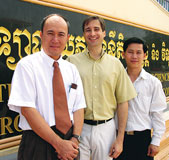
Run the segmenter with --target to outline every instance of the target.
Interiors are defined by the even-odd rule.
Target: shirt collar
[[[94,60],[90,55],[88,48],[86,48],[84,52],[87,57]],[[103,49],[102,48],[101,57],[97,60],[100,60],[104,57],[105,53]]]
[[[147,79],[148,78],[145,70],[142,68],[142,69],[139,76],[140,78]]]
[[[55,60],[46,54],[42,48],[41,52],[42,58],[45,60],[45,64],[46,62],[50,67],[54,65],[53,64],[55,61],[59,63],[59,65],[62,61],[62,56],[59,56],[61,57],[57,60]]]
[[[147,79],[148,78],[145,70],[142,68],[140,73],[136,80],[138,80],[142,78],[143,79]],[[126,70],[127,72],[127,68],[126,66]]]

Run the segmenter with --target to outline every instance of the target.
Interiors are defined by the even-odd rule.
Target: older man
[[[78,72],[75,66],[68,62],[62,59],[61,54],[64,49],[69,37],[68,29],[69,25],[68,21],[60,15],[53,14],[44,18],[42,23],[40,37],[41,35],[42,46],[42,50],[39,52],[24,58],[18,62],[12,81],[12,89],[8,104],[10,109],[20,113],[20,121],[19,125],[23,130],[22,140],[19,148],[18,159],[21,160],[29,160],[33,159],[40,160],[55,160],[59,159],[66,160],[72,160],[78,155],[78,145],[79,143],[78,138],[81,132],[83,123],[83,118],[85,103],[81,80]],[[60,95],[56,96],[56,95],[59,90]],[[61,99],[60,97],[61,93],[63,94]],[[62,112],[63,106],[65,106]],[[63,118],[62,115],[66,115]]]

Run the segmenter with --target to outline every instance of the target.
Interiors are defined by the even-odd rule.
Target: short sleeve
[[[120,70],[119,75],[117,81],[116,89],[115,92],[117,100],[117,103],[122,103],[132,99],[135,97],[136,97],[137,94],[133,85],[126,71],[122,65],[123,64],[119,63],[120,67]]]
[[[35,104],[36,90],[35,86],[34,73],[33,75],[31,64],[27,63],[23,63],[25,62],[21,60],[22,61],[18,62],[17,66],[14,72],[14,74],[12,80],[11,91],[8,103],[9,108],[12,110],[20,113],[20,107],[24,106],[27,107],[31,107],[35,108]]]

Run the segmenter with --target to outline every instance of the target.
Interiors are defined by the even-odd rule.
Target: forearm
[[[124,134],[126,126],[128,115],[128,102],[126,102],[118,104],[117,110],[118,124],[118,132],[117,139],[123,142],[124,136]]]
[[[23,107],[22,106],[21,111],[23,115],[26,119],[34,132],[38,135],[43,139],[53,146],[56,150],[57,149],[57,145],[60,140],[61,142],[61,138],[56,134],[55,133],[50,127],[44,119],[36,109],[28,107]]]
[[[123,149],[124,131],[125,132],[126,125],[128,113],[128,102],[126,102],[118,104],[117,109],[118,126],[118,134],[116,139],[115,142],[114,141],[110,149],[109,156],[113,158],[117,158],[119,156]]]
[[[74,125],[73,134],[80,135],[81,133],[84,121],[84,109],[80,109],[80,110],[75,111],[73,115],[74,119]]]

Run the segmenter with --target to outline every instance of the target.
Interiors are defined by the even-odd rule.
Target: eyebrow
[[[134,49],[129,48],[128,51],[134,51]],[[143,51],[143,49],[138,49],[135,51]]]
[[[47,30],[47,32],[55,32],[52,30]]]
[[[85,29],[86,30],[91,28],[89,27],[87,27],[83,29]]]
[[[85,29],[84,27],[84,30],[91,29],[90,27],[86,27]],[[94,29],[99,29],[100,27],[95,26]]]
[[[57,33],[61,34],[67,34],[65,32],[61,31]],[[55,31],[51,30],[47,30],[47,33],[53,32],[52,33]]]

